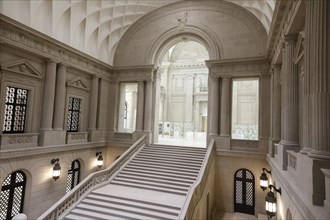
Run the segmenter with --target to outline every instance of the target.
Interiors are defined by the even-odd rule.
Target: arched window
[[[250,171],[246,169],[240,169],[236,171],[234,179],[234,211],[236,212],[240,212],[254,215],[255,203],[255,194],[254,177],[251,171]]]
[[[18,214],[23,212],[24,197],[26,184],[26,178],[25,174],[21,171],[16,171],[7,176],[2,185],[2,187],[0,197],[0,220],[4,219],[8,220],[12,219],[12,217]]]
[[[69,170],[68,171],[67,183],[66,192],[67,193],[72,190],[75,186],[79,184],[80,178],[80,164],[78,160],[74,160],[71,164],[71,166]]]

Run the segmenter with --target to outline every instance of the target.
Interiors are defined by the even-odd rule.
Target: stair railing
[[[214,140],[212,138],[207,148],[207,151],[199,174],[196,181],[191,187],[188,192],[187,195],[186,199],[182,208],[178,219],[185,220],[189,220],[193,219],[193,214],[197,204],[200,200],[203,194],[203,191],[205,187],[212,163],[213,159],[215,159]]]
[[[67,194],[44,213],[37,220],[53,220],[60,219],[61,215],[73,209],[76,202],[80,201],[90,192],[100,185],[100,184],[105,183],[112,179],[125,164],[130,161],[133,156],[140,150],[145,146],[145,135],[136,142],[127,150],[112,164],[107,168],[103,170],[92,173],[89,175]]]

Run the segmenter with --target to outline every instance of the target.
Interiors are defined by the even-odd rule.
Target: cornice
[[[82,52],[78,50],[56,40],[42,33],[37,31],[10,18],[0,13],[0,43],[12,46],[24,50],[42,57],[46,59],[50,59],[58,63],[62,63],[67,66],[86,72],[90,74],[96,74],[106,78],[110,77],[113,67]]]
[[[265,75],[269,74],[270,67],[270,63],[268,59],[262,58],[247,58],[245,59],[230,59],[216,60],[212,60],[206,61],[206,65],[207,65],[210,71],[210,76],[214,78],[218,77],[227,76],[248,76]]]
[[[117,67],[113,69],[112,78],[114,81],[121,82],[130,82],[149,81],[153,81],[154,77],[154,72],[155,74],[156,69],[154,65],[145,65],[143,66],[121,67]]]

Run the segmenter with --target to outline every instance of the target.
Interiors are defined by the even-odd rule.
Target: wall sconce
[[[53,175],[52,173],[53,178],[55,181],[59,178],[61,170],[61,167],[59,163],[59,159],[57,158],[58,159],[53,159],[51,160],[51,164],[54,164],[53,171]]]
[[[266,204],[266,212],[270,219],[271,218],[274,216],[275,216],[277,209],[277,199],[275,197],[274,191],[273,193],[272,190],[273,189],[280,194],[281,194],[281,188],[277,189],[272,185],[269,185],[269,187],[270,191],[268,192],[266,198],[265,196]]]
[[[263,191],[265,191],[268,187],[268,178],[265,172],[269,173],[270,175],[271,173],[271,171],[266,169],[267,168],[262,168],[262,172],[263,171],[260,177],[260,186]]]
[[[103,165],[103,159],[102,152],[98,152],[96,153],[97,161],[97,165],[100,169]]]

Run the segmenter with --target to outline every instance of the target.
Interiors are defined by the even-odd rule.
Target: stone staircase
[[[89,194],[65,216],[65,220],[98,219],[141,219],[145,220],[150,219],[156,219],[173,220],[178,219],[181,209],[185,201],[188,191],[197,178],[206,153],[206,148],[200,148],[151,145],[143,148],[111,181],[110,183],[93,191]]]

